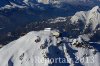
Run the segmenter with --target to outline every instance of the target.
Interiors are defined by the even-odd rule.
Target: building
[[[51,0],[36,0],[39,2],[37,3],[49,4],[49,1]]]
[[[44,31],[51,31],[51,28],[45,28]]]
[[[37,3],[49,4],[51,3],[52,4],[58,3],[60,0],[36,0],[39,2]]]

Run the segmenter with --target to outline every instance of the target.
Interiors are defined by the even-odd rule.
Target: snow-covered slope
[[[19,39],[12,42],[0,49],[0,66],[100,66],[100,53],[97,51],[94,50],[96,49],[90,46],[85,45],[87,46],[84,45],[86,44],[82,45],[84,47],[76,47],[74,44],[74,43],[77,39],[80,43],[81,39],[80,38],[76,39],[74,39],[73,44],[69,43],[68,44],[69,40],[71,41],[72,39],[68,39],[67,37],[63,38],[63,39],[59,37],[56,37],[52,34],[56,31],[43,30],[45,31],[34,32],[36,31],[31,32],[24,36],[20,38]]]
[[[73,16],[72,15],[72,19],[71,17],[72,24],[77,24],[82,23],[80,24],[84,26],[84,30],[88,28],[92,30],[90,31],[93,31],[100,28],[99,24],[100,26],[100,10],[99,6],[95,6],[94,8],[88,11],[84,11],[78,12]],[[81,25],[80,27],[82,27]]]

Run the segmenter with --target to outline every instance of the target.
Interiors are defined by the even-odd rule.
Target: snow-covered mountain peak
[[[98,10],[100,10],[99,6],[95,6],[94,8],[88,11],[84,11],[78,12],[73,16],[72,17],[71,19],[72,23],[76,24],[77,22],[77,24],[82,23],[84,26],[84,30],[88,28],[92,30],[90,31],[93,31],[99,28],[100,28],[100,27],[98,27],[100,23],[99,18],[100,20],[100,11]],[[80,23],[80,21],[81,21],[81,22]]]
[[[20,38],[19,39],[12,42],[0,49],[0,66],[50,66],[48,65],[53,66],[78,66],[78,64],[80,65],[89,66],[87,65],[92,66],[100,66],[99,61],[100,63],[99,57],[100,59],[100,53],[93,47],[88,45],[82,44],[80,43],[82,42],[81,38],[75,39],[73,39],[73,40],[66,37],[62,37],[58,36],[61,34],[56,30],[52,30],[52,32],[50,28],[46,28],[45,30],[41,31],[33,31]],[[76,63],[76,61],[80,61],[80,63]],[[81,61],[81,59],[83,59],[84,57],[84,61]],[[78,43],[76,44],[77,41],[79,41],[79,45]],[[70,43],[72,40],[72,44]],[[91,61],[91,63],[88,62]],[[55,61],[52,61],[53,60]]]
[[[91,12],[98,12],[100,10],[99,6],[95,6],[92,10],[91,8]]]

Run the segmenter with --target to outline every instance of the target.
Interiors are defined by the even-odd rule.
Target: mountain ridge
[[[83,42],[80,37],[72,40],[71,38],[63,37],[55,37],[59,34],[55,34],[56,31],[55,30],[49,31],[49,29],[46,30],[36,31],[34,31],[30,32],[24,36],[8,44],[2,48],[0,50],[0,65],[3,66],[34,66],[32,65],[37,66],[53,66],[55,65],[60,66],[64,65],[62,66],[84,66],[82,65],[86,66],[90,65],[92,66],[96,65],[94,66],[99,66],[100,64],[99,65],[100,59],[99,61],[100,56],[100,52],[98,52],[96,48],[93,47],[88,44],[87,43],[85,47],[85,44],[78,46],[74,45],[77,39],[79,42]],[[52,60],[52,62],[48,62],[48,59],[57,59],[60,58],[60,61],[53,62]],[[70,41],[72,41],[72,43],[67,43]],[[80,60],[83,59],[84,59],[84,61]],[[63,60],[63,61],[61,60],[62,58]],[[79,62],[79,63],[77,62],[78,60]],[[88,60],[85,59],[87,58]],[[53,34],[54,32],[54,36]],[[61,39],[62,38],[64,39]],[[92,61],[93,60],[95,61]]]
[[[81,11],[74,14],[76,15],[72,16],[71,21],[71,22],[75,24],[79,24],[83,25],[83,29],[86,30],[87,29],[92,30],[89,32],[94,31],[95,31],[95,30],[100,28],[99,26],[100,24],[100,20],[99,22],[100,16],[100,10],[99,6],[95,6],[95,7],[88,11]],[[82,26],[81,25],[81,27],[82,27]]]
[[[52,0],[48,0],[49,2],[47,4],[45,4],[45,1],[44,0],[43,1],[41,0],[39,1],[39,0],[2,0],[0,1],[0,7],[2,7],[2,8],[9,8],[9,7],[6,6],[10,6],[10,8],[12,7],[13,8],[14,5],[17,5],[15,7],[19,7],[20,8],[21,7],[21,8],[23,7],[24,8],[24,7],[34,7],[34,5],[37,5],[37,4],[44,4],[46,6],[46,5],[50,5],[51,4],[52,6],[56,6],[58,4],[60,8],[60,6],[65,3],[65,4],[69,4],[75,6],[81,5],[81,6],[92,6],[92,7],[96,5],[99,5],[100,6],[99,4],[100,3],[100,1],[97,0],[95,1],[95,0],[88,0],[87,2],[86,0],[78,0],[77,2],[76,0],[71,0],[71,1],[70,0],[57,0],[57,2],[54,1]],[[19,7],[19,6],[21,6]],[[41,1],[41,2],[40,2]],[[54,5],[53,4],[54,4]]]

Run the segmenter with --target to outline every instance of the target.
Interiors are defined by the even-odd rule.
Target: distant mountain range
[[[37,5],[37,7],[39,3],[42,4],[47,4],[45,5],[50,4],[48,5],[53,4],[54,7],[56,3],[57,4],[60,4],[59,7],[63,4],[66,3],[64,4],[77,5],[75,6],[79,5],[86,6],[91,6],[100,5],[100,1],[98,0],[0,0],[0,7],[2,7],[2,9],[7,8],[7,9],[12,8],[18,7],[21,8],[30,7],[34,7],[34,5]]]

